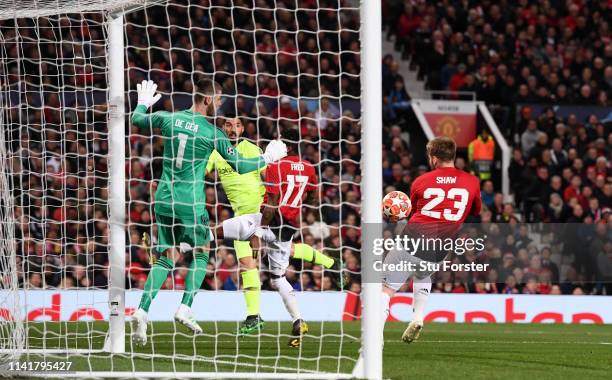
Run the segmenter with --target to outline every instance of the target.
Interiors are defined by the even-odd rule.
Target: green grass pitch
[[[419,341],[409,345],[399,341],[406,324],[400,323],[388,323],[385,330],[384,363],[384,378],[391,379],[437,378],[444,379],[523,379],[527,378],[548,379],[609,379],[612,373],[612,326],[592,325],[539,325],[473,324],[427,324]],[[128,355],[112,355],[105,353],[71,355],[55,354],[46,356],[45,360],[69,360],[73,362],[73,370],[88,371],[192,371],[205,372],[226,371],[294,372],[299,368],[303,371],[318,371],[350,373],[359,350],[360,323],[356,322],[333,323],[310,323],[310,332],[300,349],[287,347],[290,323],[267,322],[263,334],[256,336],[236,337],[237,323],[201,323],[206,334],[196,337],[188,335],[184,329],[171,323],[155,322],[148,329],[154,336],[144,348],[133,346],[128,335],[126,339]],[[31,348],[45,348],[98,349],[102,347],[106,322],[74,322],[62,323],[40,322],[28,324],[28,343]],[[42,354],[30,354],[21,360],[43,360]]]

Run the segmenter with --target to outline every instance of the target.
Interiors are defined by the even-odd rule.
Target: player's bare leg
[[[422,279],[415,278],[413,282],[413,318],[404,332],[402,336],[402,340],[407,343],[410,343],[418,339],[423,328],[424,310],[430,294],[431,288],[431,277],[427,277]]]
[[[263,330],[264,322],[260,316],[260,301],[261,285],[257,263],[257,259],[260,245],[259,238],[253,236],[249,241],[234,241],[234,245],[240,264],[241,276],[243,283],[245,301],[247,308],[247,316],[245,320],[242,324],[239,330],[240,334],[249,334]]]

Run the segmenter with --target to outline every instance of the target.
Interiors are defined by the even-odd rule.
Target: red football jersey
[[[279,161],[268,165],[265,178],[267,192],[275,194],[280,194],[280,212],[285,220],[295,225],[299,225],[299,218],[301,211],[303,196],[305,192],[315,191],[317,189],[318,179],[313,166],[310,162],[301,159],[297,156],[288,156]]]
[[[479,215],[481,207],[480,183],[478,177],[452,167],[443,167],[424,174],[416,178],[411,187],[410,198],[415,211],[409,221],[411,223],[443,223],[462,224],[468,215]]]

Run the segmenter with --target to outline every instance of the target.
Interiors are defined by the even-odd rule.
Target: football
[[[383,210],[384,214],[388,217],[394,217],[400,220],[405,218],[409,216],[412,208],[412,205],[409,197],[404,193],[400,191],[393,191],[385,195],[383,199]]]

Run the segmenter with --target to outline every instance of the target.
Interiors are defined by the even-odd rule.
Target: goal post
[[[12,182],[10,178],[10,165],[6,145],[6,134],[4,128],[0,132],[0,262],[0,316],[1,320],[0,325],[0,375],[8,370],[8,363],[19,359],[25,344],[25,335],[22,312],[23,302],[18,290],[19,286],[17,272],[15,235],[13,227],[14,219],[13,206],[11,191]],[[4,112],[0,112],[0,126],[4,126]],[[4,103],[4,94],[0,93],[0,104]]]
[[[346,229],[357,228],[345,214],[361,209],[362,249],[370,238],[380,235],[382,187],[381,5],[368,0],[326,0],[285,2],[245,0],[196,1],[90,0],[75,1],[43,0],[0,9],[3,48],[0,72],[1,127],[0,195],[2,199],[0,269],[13,268],[2,283],[1,296],[12,296],[13,304],[7,303],[12,319],[4,318],[1,335],[0,366],[25,355],[31,360],[74,360],[78,367],[75,373],[45,374],[52,377],[117,377],[346,378],[382,379],[382,314],[380,304],[381,284],[369,280],[345,286],[343,273],[357,276],[353,268],[342,268],[346,255],[360,259],[362,268],[373,260],[371,253],[344,242]],[[211,292],[200,292],[195,300],[204,328],[203,337],[191,337],[166,314],[178,305],[188,262],[180,262],[153,304],[150,315],[165,315],[149,325],[150,345],[143,349],[132,344],[129,319],[136,307],[146,267],[140,265],[142,242],[137,236],[145,229],[155,237],[151,201],[137,198],[132,187],[149,188],[158,174],[161,135],[132,130],[129,119],[134,108],[136,83],[147,77],[158,81],[163,98],[154,110],[177,111],[191,106],[191,83],[197,72],[212,76],[223,85],[226,100],[221,113],[243,115],[249,139],[263,147],[289,125],[298,126],[303,151],[314,164],[324,190],[310,213],[315,222],[308,232],[299,231],[303,240],[340,261],[342,266],[324,270],[304,262],[294,268],[300,291],[311,285],[315,292],[298,292],[305,316],[316,315],[303,349],[287,350],[289,319],[276,292],[262,291],[262,316],[272,315],[261,334],[244,338],[234,333],[244,316],[242,295],[219,286],[218,272],[227,271],[221,253],[234,248],[217,246]],[[228,201],[218,194],[219,182],[214,179],[214,224],[227,217]],[[222,280],[242,288],[237,269]],[[348,308],[349,300],[361,297],[361,310]],[[241,61],[253,59],[253,70],[242,70]],[[326,289],[328,277],[339,284],[339,288]],[[279,110],[288,103],[297,117]],[[360,347],[363,368],[353,368],[358,361]],[[226,318],[231,308],[233,319],[215,319],[217,314]],[[11,28],[4,28],[3,20],[12,20]],[[328,313],[315,309],[332,306]],[[305,285],[302,274],[312,281]],[[361,200],[350,193],[362,193]]]
[[[107,14],[108,35],[109,117],[108,135],[109,145],[109,231],[110,235],[109,256],[109,335],[106,349],[112,353],[125,353],[125,286],[126,222],[126,203],[125,145],[126,141],[125,122],[124,44],[124,16],[123,12]]]
[[[382,379],[383,319],[381,304],[382,284],[375,278],[369,278],[371,273],[367,268],[372,268],[375,260],[373,253],[366,250],[374,245],[372,239],[382,236],[382,215],[380,207],[383,186],[382,175],[382,58],[381,6],[379,2],[362,0],[361,5],[361,54],[362,58],[361,79],[362,129],[362,168],[363,172],[362,187],[362,229],[363,237],[361,257],[362,261],[362,301],[363,305],[362,326],[362,337],[363,369],[355,368],[353,375],[369,379]]]

